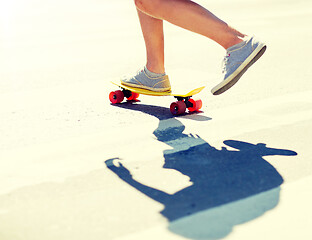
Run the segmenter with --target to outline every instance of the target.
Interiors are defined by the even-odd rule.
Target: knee
[[[149,6],[150,5],[149,2],[151,1],[147,0],[134,0],[135,5],[138,9],[142,10]]]
[[[135,6],[140,10],[146,13],[152,14],[154,12],[158,9],[159,5],[160,3],[161,5],[162,0],[134,0]]]

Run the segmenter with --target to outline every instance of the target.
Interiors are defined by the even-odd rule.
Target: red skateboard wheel
[[[193,106],[188,108],[189,112],[195,112],[200,110],[202,106],[202,102],[199,98],[199,100],[189,99],[189,102],[192,103]]]
[[[131,101],[138,100],[136,99],[140,96],[139,95],[138,93],[131,92],[131,96],[127,98],[127,99]]]
[[[184,113],[185,113],[186,109],[186,105],[185,102],[181,101],[179,101],[171,103],[170,108],[171,113],[174,115],[180,115]]]
[[[124,93],[120,90],[116,90],[118,91],[114,91],[109,94],[109,99],[113,105],[114,104],[120,103],[122,102],[124,98]]]

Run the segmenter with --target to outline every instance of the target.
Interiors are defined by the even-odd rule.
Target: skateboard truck
[[[131,97],[132,93],[130,90],[122,89],[123,94],[124,92],[124,97],[128,98],[127,99]]]

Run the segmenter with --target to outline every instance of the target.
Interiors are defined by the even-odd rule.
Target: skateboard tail
[[[186,97],[195,95],[201,92],[205,87],[206,86],[204,86],[194,89],[186,94],[185,95],[181,95],[182,97]]]

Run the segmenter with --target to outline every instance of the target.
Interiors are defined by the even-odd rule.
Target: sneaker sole
[[[211,90],[211,91],[213,95],[217,95],[221,94],[226,91],[234,85],[248,69],[251,66],[263,55],[266,50],[266,45],[264,44],[259,45],[256,49],[234,73],[229,77]]]

